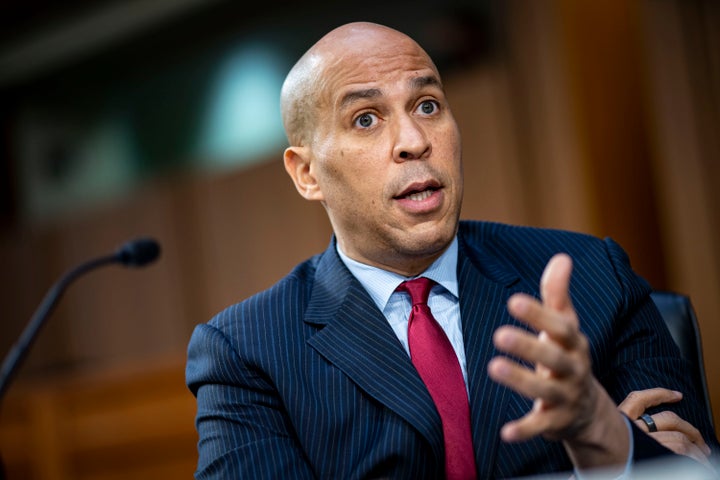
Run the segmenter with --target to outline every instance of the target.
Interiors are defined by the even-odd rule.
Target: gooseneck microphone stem
[[[100,266],[116,262],[116,255],[109,255],[91,260],[69,271],[58,281],[52,286],[35,312],[15,344],[9,352],[4,361],[0,373],[0,399],[3,396],[12,376],[23,360],[46,320],[52,312],[68,286],[78,277],[87,272]]]
[[[152,239],[141,239],[127,243],[115,253],[90,260],[68,271],[50,288],[18,339],[6,356],[0,370],[0,398],[1,400],[16,371],[25,357],[41,329],[44,325],[68,286],[77,278],[87,272],[104,265],[118,263],[128,266],[142,266],[155,260],[159,254],[159,245]]]

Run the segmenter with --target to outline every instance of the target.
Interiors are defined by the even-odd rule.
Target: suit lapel
[[[442,429],[439,416],[430,396],[405,351],[386,320],[363,287],[351,274],[340,260],[333,244],[320,258],[310,301],[305,316],[305,321],[316,325],[325,325],[307,341],[314,348],[325,358],[339,368],[361,389],[409,422],[429,441],[438,458],[442,458]]]
[[[305,322],[323,327],[307,341],[321,355],[344,372],[358,387],[404,419],[426,438],[440,460],[444,457],[441,421],[431,398],[410,360],[385,318],[365,290],[339,259],[333,242],[319,260],[310,301],[305,316]],[[492,476],[497,454],[499,431],[505,419],[509,400],[514,393],[489,378],[486,371],[489,360],[500,353],[492,345],[492,334],[502,324],[519,325],[506,311],[507,300],[513,293],[524,290],[517,274],[502,264],[490,253],[468,247],[461,238],[458,259],[458,279],[460,287],[460,305],[467,365],[473,438],[480,478]]]
[[[481,478],[492,477],[499,440],[499,431],[504,421],[509,398],[513,394],[510,390],[491,380],[487,374],[487,366],[490,359],[499,354],[492,342],[493,333],[502,324],[518,324],[507,312],[506,305],[509,296],[519,290],[517,274],[500,265],[496,260],[484,252],[472,251],[461,241],[458,259],[458,279],[460,287],[460,301],[470,394],[471,419],[473,427],[473,440],[476,453],[476,460]]]

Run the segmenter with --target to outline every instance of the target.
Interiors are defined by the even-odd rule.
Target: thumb
[[[541,278],[540,287],[543,304],[554,310],[563,311],[573,306],[569,294],[569,285],[573,266],[571,257],[564,253],[560,253],[553,256],[546,266]]]

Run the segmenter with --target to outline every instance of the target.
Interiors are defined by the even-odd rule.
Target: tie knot
[[[410,294],[413,306],[420,304],[427,304],[430,291],[435,283],[434,281],[426,277],[419,277],[414,279],[402,282],[397,288],[398,291],[405,291]]]

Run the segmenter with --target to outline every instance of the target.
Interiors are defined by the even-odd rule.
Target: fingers
[[[565,254],[556,254],[548,263],[543,273],[540,286],[542,302],[526,294],[515,294],[508,300],[508,310],[514,317],[530,326],[538,332],[544,331],[551,339],[568,348],[575,348],[579,339],[579,323],[569,295],[569,286],[572,269],[572,262],[569,256]]]
[[[572,305],[568,290],[572,268],[570,257],[561,253],[550,260],[541,279],[541,301],[527,294],[515,294],[508,301],[509,313],[538,332],[534,334],[519,328],[508,326],[500,327],[493,336],[493,341],[498,350],[531,364],[529,368],[505,357],[496,357],[488,364],[488,372],[491,378],[524,396],[534,400],[533,409],[520,419],[507,423],[500,432],[505,441],[515,441],[527,439],[540,434],[550,438],[571,438],[578,431],[588,426],[597,397],[591,387],[592,379],[587,338],[579,331],[577,316]]]
[[[631,419],[636,419],[649,408],[666,403],[674,403],[680,401],[684,395],[680,392],[663,388],[654,388],[644,390],[631,392],[617,407]]]
[[[491,378],[497,382],[506,386],[512,389],[518,393],[528,398],[540,398],[546,401],[550,405],[554,405],[562,402],[565,397],[565,389],[560,381],[548,377],[544,374],[540,374],[536,371],[528,369],[504,357],[495,357],[488,363],[488,371]]]
[[[532,410],[522,417],[516,420],[507,423],[501,428],[500,435],[501,439],[506,442],[516,442],[523,441],[542,434],[551,429],[552,425],[548,423],[550,417],[541,415],[541,412],[545,409],[544,402],[538,399],[534,401]]]
[[[493,339],[498,348],[536,366],[534,368],[521,365],[507,357],[499,356],[492,359],[488,365],[488,373],[493,380],[510,388],[521,395],[534,400],[533,409],[521,418],[506,424],[500,432],[504,441],[519,441],[528,439],[541,434],[551,439],[570,438],[580,429],[586,426],[592,414],[595,396],[591,387],[593,378],[590,374],[590,363],[586,350],[569,352],[542,333],[538,336],[517,328],[506,326],[497,330]]]
[[[649,432],[648,426],[643,420],[637,419],[648,408],[666,403],[673,403],[682,399],[683,393],[663,388],[655,388],[631,392],[617,408],[623,412],[630,418],[635,420],[636,425],[660,443],[675,453],[688,456],[709,466],[708,456],[712,453],[699,431],[692,425],[671,411],[664,411],[651,416],[657,428],[657,432]]]
[[[682,435],[686,440],[694,445],[706,455],[708,455],[712,452],[705,442],[700,432],[691,424],[683,419],[673,412],[669,411],[664,411],[659,413],[652,415],[653,420],[657,426],[658,432],[650,433],[651,436],[656,437],[657,434],[667,432],[675,432]],[[644,431],[649,433],[647,425],[641,419],[634,422]]]
[[[681,433],[676,431],[660,431],[655,433],[649,434],[657,441],[670,450],[677,454],[688,456],[708,466],[711,466],[709,459],[710,452],[698,445],[689,441],[687,437]]]
[[[511,315],[539,332],[543,332],[554,341],[567,348],[575,348],[579,340],[579,332],[577,319],[572,308],[567,312],[559,312],[546,307],[536,299],[526,294],[519,293],[511,296],[508,301],[508,310]]]
[[[545,378],[551,375],[562,377],[575,373],[576,364],[562,347],[556,343],[549,340],[548,335],[543,332],[538,336],[515,327],[505,326],[497,329],[493,337],[495,346],[506,353],[526,361],[537,365]]]

